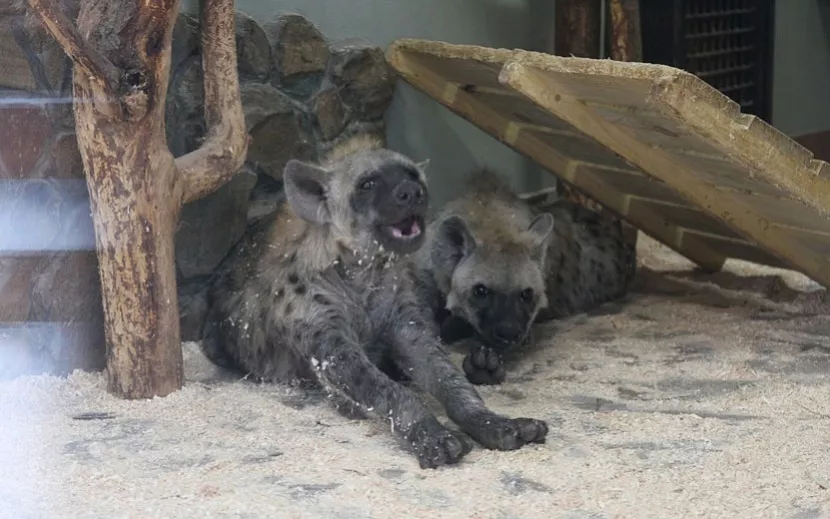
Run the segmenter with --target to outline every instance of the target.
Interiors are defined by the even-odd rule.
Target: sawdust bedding
[[[548,442],[507,453],[475,449],[458,466],[422,471],[382,422],[346,420],[326,405],[324,397],[289,387],[257,384],[224,376],[201,355],[196,344],[184,343],[187,384],[172,396],[146,401],[123,401],[107,395],[103,375],[78,372],[67,378],[28,376],[0,384],[0,518],[294,518],[430,517],[445,518],[779,517],[801,519],[827,517],[830,474],[828,372],[830,357],[825,292],[800,275],[731,261],[724,272],[708,276],[692,274],[688,262],[641,236],[641,272],[637,288],[624,303],[551,325],[544,331],[550,338],[513,369],[506,385],[480,389],[492,409],[511,415],[544,418],[551,426]]]

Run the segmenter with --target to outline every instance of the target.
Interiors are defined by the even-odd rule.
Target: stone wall
[[[69,65],[61,50],[39,28],[23,24],[16,12],[0,18],[0,71],[0,95],[0,229],[16,229],[14,233],[0,233],[0,378],[39,372],[66,373],[76,368],[102,369],[104,354],[100,292],[88,200],[82,166],[75,139],[70,97]],[[237,11],[236,27],[240,82],[247,128],[252,139],[246,163],[238,175],[215,193],[185,206],[175,240],[183,340],[198,340],[205,310],[204,283],[241,234],[250,218],[272,211],[280,198],[282,168],[290,158],[316,159],[343,139],[364,131],[384,137],[384,115],[394,91],[394,79],[381,49],[361,40],[329,42],[309,20],[288,12],[263,25]],[[197,148],[204,136],[202,73],[198,21],[182,13],[174,30],[169,94],[166,109],[166,128],[169,147],[176,157]]]
[[[248,219],[274,210],[281,191],[281,179],[284,166],[290,158],[315,159],[345,138],[358,133],[372,133],[384,138],[384,115],[394,92],[394,77],[387,65],[382,49],[360,40],[329,42],[311,22],[298,14],[284,14],[263,25],[237,12],[236,29],[241,92],[247,127],[252,139],[243,172],[218,191],[185,207],[177,237],[176,248],[183,340],[199,340],[205,307],[204,283],[235,242],[241,237]],[[201,62],[196,21],[182,14],[175,29],[171,84],[167,110],[168,141],[174,155],[179,156],[197,147],[204,130],[202,107]]]

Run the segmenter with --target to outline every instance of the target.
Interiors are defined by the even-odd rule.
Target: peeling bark
[[[586,58],[598,58],[600,53],[601,7],[601,0],[555,0],[555,19],[554,42],[555,54],[563,56],[572,56]]]
[[[88,0],[82,3],[77,28],[52,0],[27,0],[31,9],[72,59],[77,136],[90,194],[100,267],[107,347],[108,391],[125,398],[146,398],[166,395],[182,387],[183,377],[174,259],[174,233],[182,204],[208,194],[232,178],[242,166],[248,147],[238,85],[233,0],[206,0],[202,6],[202,31],[207,139],[200,149],[174,160],[166,144],[164,113],[169,74],[172,32],[179,9],[179,0],[136,2],[129,0]]]
[[[611,44],[610,56],[612,60],[631,62],[642,62],[642,42],[640,24],[640,15],[639,0],[609,0],[608,6],[611,31],[610,45]]]

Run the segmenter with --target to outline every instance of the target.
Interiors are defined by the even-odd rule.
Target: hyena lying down
[[[408,379],[437,398],[460,429],[489,449],[514,450],[529,442],[543,442],[548,430],[544,421],[527,418],[510,419],[488,410],[473,386],[442,352],[438,329],[431,314],[414,295],[410,267],[405,257],[423,245],[428,196],[423,167],[367,138],[359,138],[338,149],[320,166],[291,160],[284,170],[284,188],[288,203],[253,226],[220,266],[209,290],[209,312],[203,335],[204,352],[217,364],[238,367],[265,381],[314,379],[359,410],[371,412],[390,422],[392,430],[407,441],[423,468],[456,463],[472,448],[459,434],[444,427],[413,391],[394,380]]]
[[[506,377],[502,356],[516,353],[519,346],[532,343],[532,325],[588,310],[624,295],[635,273],[636,257],[624,243],[620,224],[572,202],[561,200],[544,207],[535,207],[518,197],[490,170],[480,170],[471,175],[464,191],[437,213],[428,226],[426,244],[413,255],[419,296],[432,308],[436,319],[442,324],[442,335],[446,343],[472,337],[472,346],[462,365],[468,379],[476,384],[498,384]]]

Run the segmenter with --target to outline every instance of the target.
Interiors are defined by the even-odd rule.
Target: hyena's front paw
[[[472,384],[481,385],[493,385],[500,384],[506,380],[506,371],[500,357],[497,352],[484,346],[479,346],[472,350],[464,359],[462,367],[467,378]]]
[[[488,449],[503,450],[515,450],[529,443],[544,443],[548,432],[548,426],[544,421],[528,418],[517,418],[513,419],[489,413],[477,416],[466,425],[465,430],[472,438]]]
[[[435,417],[428,417],[415,424],[408,438],[417,456],[421,468],[436,468],[442,465],[448,465],[457,463],[465,455],[470,452],[472,445],[461,436],[441,425]]]

